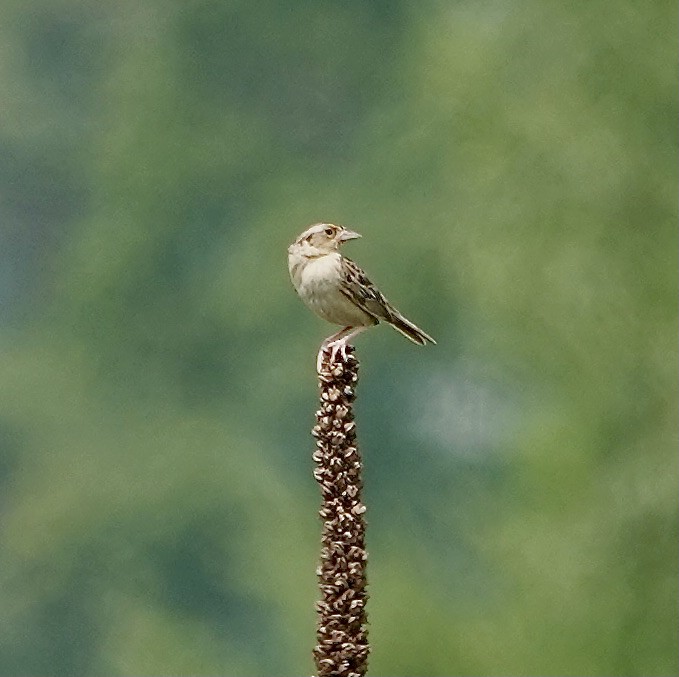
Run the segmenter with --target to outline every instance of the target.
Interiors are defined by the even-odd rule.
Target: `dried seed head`
[[[317,572],[322,598],[316,606],[318,612],[317,641],[314,654],[318,677],[362,677],[366,673],[369,648],[367,636],[365,607],[367,593],[364,513],[366,509],[360,499],[362,462],[356,444],[352,407],[358,375],[358,362],[350,346],[345,357],[339,354],[330,363],[329,352],[324,353],[319,378],[321,403],[313,433],[317,440],[313,459],[316,464],[314,476],[319,483],[323,500],[319,513],[323,523],[321,559]]]

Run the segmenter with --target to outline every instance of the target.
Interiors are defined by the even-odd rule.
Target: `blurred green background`
[[[0,674],[5,676],[302,675],[313,671],[319,494],[310,472],[317,344],[333,329],[304,309],[288,280],[285,248],[308,224],[325,219],[357,229],[364,237],[346,248],[400,309],[439,341],[419,349],[388,328],[377,328],[357,340],[362,373],[356,412],[365,463],[373,675],[677,675],[677,115],[675,3],[610,0],[599,2],[398,2],[121,0],[5,0],[0,25]]]

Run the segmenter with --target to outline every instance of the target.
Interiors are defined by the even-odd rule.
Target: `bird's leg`
[[[321,348],[324,350],[339,340],[345,335],[349,333],[354,329],[350,326],[346,326],[334,334],[326,338],[322,343]]]
[[[353,328],[350,326],[345,326],[339,331],[325,339],[321,345],[317,357],[317,372],[320,373],[323,359],[323,355],[327,348],[333,346],[336,342],[341,340],[344,335],[351,332]],[[331,361],[336,355],[336,351],[331,353]]]
[[[330,342],[326,347],[330,347],[331,350],[330,361],[334,360],[339,351],[344,360],[347,360],[346,347],[350,339],[367,329],[369,327],[363,326],[357,327],[348,327],[338,333],[343,335],[339,336]],[[344,330],[348,330],[346,334]]]

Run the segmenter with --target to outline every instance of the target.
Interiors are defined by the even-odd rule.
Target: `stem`
[[[361,500],[362,478],[362,461],[357,447],[355,426],[352,408],[358,376],[358,362],[350,345],[346,351],[346,358],[338,354],[333,360],[325,353],[320,375],[320,408],[316,414],[317,422],[312,431],[317,440],[313,458],[317,466],[313,474],[321,487],[322,502],[319,514],[323,522],[320,564],[317,571],[322,599],[316,605],[318,615],[317,644],[313,652],[318,677],[361,677],[366,674],[369,649],[365,608],[367,595],[364,506]]]

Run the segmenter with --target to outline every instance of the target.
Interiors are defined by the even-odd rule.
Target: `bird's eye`
[[[326,235],[330,237],[331,236],[334,234],[334,229],[330,228],[326,228],[324,232],[325,232]]]

